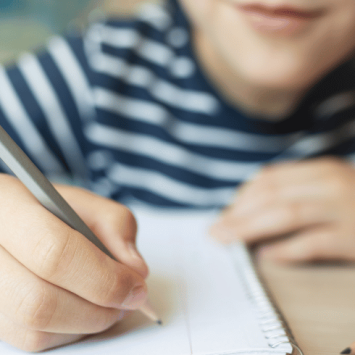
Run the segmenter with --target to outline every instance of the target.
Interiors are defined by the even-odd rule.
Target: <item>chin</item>
[[[249,80],[253,87],[263,89],[269,89],[274,91],[278,91],[282,90],[287,91],[303,91],[311,87],[314,81],[307,80],[306,82],[298,79],[300,76],[295,77],[291,76],[279,76],[275,75],[274,77],[268,77],[270,76],[265,77],[251,78]]]
[[[261,68],[248,68],[242,71],[244,79],[247,82],[253,87],[263,89],[267,88],[271,90],[303,91],[310,87],[323,76],[323,72],[317,72],[313,71],[309,68],[299,67],[284,67],[280,66],[272,68],[273,67],[265,65]]]

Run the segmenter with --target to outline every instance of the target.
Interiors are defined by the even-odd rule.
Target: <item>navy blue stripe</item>
[[[203,171],[199,174],[188,170],[171,165],[163,163],[151,158],[123,151],[114,151],[113,154],[117,161],[121,162],[125,165],[133,167],[138,167],[150,171],[159,172],[166,176],[193,187],[210,188],[214,188],[233,187],[237,185],[239,181],[233,180],[233,181],[213,179],[203,174]]]
[[[315,156],[318,157],[326,155],[339,156],[343,156],[354,153],[355,149],[355,138],[352,138],[338,144],[336,146],[326,150]]]
[[[7,73],[10,81],[14,88],[16,92],[18,97],[25,109],[27,114],[36,128],[44,139],[48,147],[58,159],[66,170],[69,171],[68,167],[62,154],[60,149],[53,136],[45,119],[44,113],[39,105],[22,74],[17,67],[12,67],[14,68],[9,69]],[[20,145],[31,158],[31,155],[24,146],[21,143]]]
[[[167,122],[166,127],[162,126],[162,127],[149,123],[133,120],[98,108],[99,115],[98,122],[103,124],[103,125],[128,131],[129,132],[143,134],[165,142],[180,146],[194,153],[200,154],[204,156],[217,159],[221,159],[233,162],[239,161],[244,162],[253,162],[267,161],[276,157],[282,152],[273,153],[257,152],[251,152],[241,151],[237,149],[218,148],[209,146],[207,141],[205,145],[182,142],[174,137],[169,131],[174,129],[173,119],[165,121]]]
[[[54,90],[63,110],[65,114],[68,119],[69,124],[81,149],[82,153],[84,153],[87,140],[84,136],[82,129],[83,129],[83,123],[81,118],[76,104],[74,100],[71,92],[66,82],[57,66],[54,61],[50,54],[44,54],[38,59],[44,71]]]
[[[137,53],[135,47],[131,48],[118,48],[108,44],[104,43],[103,42],[102,46],[102,52],[106,54],[112,55],[112,56],[121,58],[125,58],[128,64],[133,64],[144,67],[148,69],[153,71],[158,77],[164,78],[168,78],[171,76],[169,67],[168,62],[165,66],[158,64],[156,64],[149,60],[142,57]],[[139,43],[137,46],[139,47]]]
[[[95,85],[97,77],[97,73],[93,71],[89,63],[86,51],[85,52],[83,38],[75,36],[70,36],[66,38],[67,42],[67,43],[74,54],[77,60],[79,65],[83,71],[91,87]]]

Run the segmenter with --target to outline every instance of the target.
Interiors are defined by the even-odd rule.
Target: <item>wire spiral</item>
[[[271,348],[282,348],[285,352],[290,353],[291,347],[299,352],[300,355],[305,355],[297,344],[285,319],[268,291],[266,286],[256,269],[251,255],[247,248],[243,242],[238,242],[233,244],[230,248],[234,261],[245,285],[248,297],[256,307],[259,324],[260,327],[265,336],[266,341]]]

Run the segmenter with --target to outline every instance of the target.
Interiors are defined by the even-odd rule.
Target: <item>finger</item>
[[[75,231],[41,206],[32,204],[28,207],[25,203],[18,206],[10,221],[3,220],[3,215],[0,216],[0,225],[3,226],[0,236],[0,244],[12,255],[27,268],[43,279],[60,287],[70,291],[94,304],[109,308],[137,308],[146,300],[146,285],[143,278],[130,268],[111,259],[79,233]],[[31,214],[32,218],[27,217],[25,226],[23,227],[23,216]]]
[[[254,179],[246,184],[242,189],[233,203],[233,208],[227,209],[228,213],[232,213],[235,215],[241,215],[263,208],[269,204],[276,200],[288,200],[299,201],[303,199],[329,199],[339,195],[342,189],[342,178],[345,184],[345,176],[339,174],[339,169],[345,168],[345,163],[339,162],[335,162],[331,159],[319,159],[305,162],[291,163],[274,165],[266,168]]]
[[[124,316],[125,311],[109,308],[104,308],[93,304],[85,300],[70,292],[68,292],[41,279],[35,275],[16,260],[6,251],[0,247],[1,272],[0,277],[0,287],[2,291],[0,294],[0,312],[19,325],[29,329],[57,333],[87,334],[100,332],[106,330],[118,321]]]
[[[265,179],[276,180],[277,184],[288,184],[294,182],[302,183],[311,180],[320,180],[326,175],[346,165],[346,164],[342,159],[329,156],[301,161],[278,163],[267,166],[260,171],[260,173],[255,176],[254,181],[262,180]]]
[[[63,196],[73,208],[112,253],[117,260],[130,267],[137,272],[143,277],[146,278],[148,274],[148,267],[137,249],[135,242],[137,230],[137,226],[135,218],[128,208],[116,202],[94,194],[88,191],[81,189],[58,185],[56,187]]]
[[[29,352],[38,352],[50,349],[55,347],[72,343],[77,341],[86,336],[81,334],[57,334],[31,330],[17,325],[4,315],[0,313],[0,340],[24,351]]]
[[[339,234],[335,225],[323,227],[317,227],[298,233],[286,240],[281,240],[261,248],[257,255],[261,258],[271,259],[281,262],[292,263],[316,261],[327,260],[344,260],[355,261],[355,242],[352,242],[352,245],[341,246],[339,242]]]
[[[233,217],[224,218],[214,225],[210,231],[213,236],[223,242],[231,242],[236,239],[242,239],[249,243],[253,243],[277,236],[282,235],[296,231],[300,229],[318,224],[333,222],[334,217],[332,213],[333,209],[329,204],[316,202],[311,202],[305,203],[295,202],[285,204],[281,203],[271,206],[254,214],[244,216],[240,218]]]

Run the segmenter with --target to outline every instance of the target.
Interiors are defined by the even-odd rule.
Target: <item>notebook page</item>
[[[180,240],[176,246],[174,255],[182,271],[185,283],[186,311],[191,344],[192,354],[208,354],[265,353],[274,352],[278,354],[278,350],[271,350],[261,330],[257,316],[257,310],[251,302],[246,292],[243,281],[236,269],[234,261],[226,248],[208,237],[207,229],[215,217],[214,213],[188,213],[174,213],[174,215],[163,213],[157,215],[151,214],[149,218],[143,214],[144,219],[140,220],[143,225],[147,217],[146,224],[158,225],[169,240]],[[289,345],[287,349],[293,351]],[[284,348],[280,353],[285,353]]]
[[[92,337],[82,342],[47,352],[47,354],[80,355],[78,354],[93,355],[98,353],[128,355],[134,354],[157,355],[177,355],[204,354],[208,355],[229,354],[284,354],[285,350],[279,350],[270,348],[259,325],[255,308],[246,294],[245,289],[228,250],[206,237],[206,230],[214,215],[203,213],[153,213],[136,209],[139,227],[138,238],[138,246],[150,267],[150,274],[148,281],[151,302],[163,320],[163,326],[159,326],[149,321],[139,312],[103,334]],[[22,354],[24,353],[0,342],[0,353],[8,355]]]

